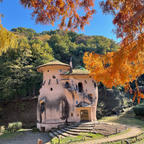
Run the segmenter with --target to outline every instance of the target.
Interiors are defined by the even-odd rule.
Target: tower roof
[[[68,64],[61,62],[57,60],[53,60],[45,64],[41,65],[36,68],[38,68],[46,66],[51,66],[60,65],[70,67]]]
[[[49,67],[61,66],[65,67],[70,68],[70,65],[67,64],[59,61],[57,60],[53,60],[45,64],[38,66],[37,69],[40,73],[42,69],[42,68],[47,67],[48,67],[51,66]]]

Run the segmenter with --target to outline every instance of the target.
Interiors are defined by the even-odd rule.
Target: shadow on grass
[[[133,108],[131,108],[125,111],[125,112],[118,116],[114,116],[106,117],[102,118],[100,121],[114,122],[127,125],[128,126],[135,126],[143,129],[144,131],[144,118],[136,116],[134,112],[133,113]]]

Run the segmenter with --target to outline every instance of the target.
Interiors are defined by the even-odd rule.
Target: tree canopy
[[[92,53],[86,53],[84,57],[84,63],[86,64],[86,68],[90,70],[91,72],[92,77],[98,81],[100,81],[106,85],[108,87],[123,85],[127,90],[131,90],[131,88],[129,84],[129,82],[134,82],[132,81],[137,80],[138,77],[144,73],[144,1],[142,0],[135,0],[133,1],[129,0],[125,1],[121,0],[108,0],[105,2],[101,2],[101,6],[103,7],[103,11],[106,12],[114,14],[114,18],[113,22],[116,26],[117,27],[116,32],[117,37],[122,38],[122,41],[120,45],[121,48],[116,52],[112,53],[108,53],[105,55],[99,55]],[[138,102],[140,102],[140,98],[144,98],[144,94],[140,93],[138,87],[134,98],[134,100],[136,96],[138,98]]]
[[[123,1],[125,0],[107,0],[105,1],[101,0],[100,4],[102,8],[104,13],[110,13],[114,15],[113,23],[115,24],[116,28],[115,32],[118,38],[121,38],[122,40],[120,44],[120,48],[118,51],[110,53],[103,52],[103,55],[99,55],[94,53],[86,53],[84,57],[84,61],[86,68],[90,70],[92,76],[96,81],[100,81],[108,87],[116,86],[121,85],[125,86],[125,88],[130,90],[129,83],[135,80],[144,73],[144,0],[132,0],[134,1],[129,0]],[[29,8],[33,10],[32,16],[36,17],[36,22],[39,22],[43,24],[54,24],[58,20],[60,20],[60,24],[59,27],[73,30],[79,28],[83,29],[86,24],[88,24],[89,20],[95,12],[94,5],[94,0],[20,0],[22,5]],[[61,42],[61,43],[57,41],[55,52],[59,52],[58,45],[64,51],[59,55],[57,55],[59,58],[62,53],[65,55],[71,49],[67,49],[65,42]],[[1,34],[4,30],[6,35],[8,34],[8,38],[5,37],[2,44],[7,45],[2,49],[7,49],[7,47],[11,42],[11,36],[1,27]],[[138,101],[140,101],[140,98],[144,98],[143,94],[139,93],[134,95],[138,97]],[[59,36],[55,36],[52,38],[54,42],[57,37]],[[81,48],[86,44],[81,44]]]
[[[33,30],[19,27],[20,28],[12,28],[11,33],[16,35],[17,39],[17,48],[13,48],[9,47],[7,51],[0,56],[0,100],[8,100],[26,97],[29,96],[34,96],[39,94],[39,90],[41,86],[42,82],[42,75],[36,71],[36,67],[42,64],[46,63],[55,58],[65,63],[69,63],[71,55],[73,58],[73,66],[78,68],[79,64],[83,66],[82,58],[86,50],[90,52],[94,51],[100,54],[103,54],[108,51],[114,51],[119,48],[117,44],[112,40],[101,36],[87,36],[73,32],[69,31],[65,33],[66,32],[58,30],[56,31],[48,31],[37,33]]]

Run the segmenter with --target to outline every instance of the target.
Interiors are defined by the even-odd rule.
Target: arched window
[[[96,88],[96,82],[94,82],[94,88]]]
[[[79,92],[83,92],[83,85],[80,81],[78,84],[78,90]]]
[[[69,88],[70,87],[69,82],[66,82],[65,84],[65,88]]]

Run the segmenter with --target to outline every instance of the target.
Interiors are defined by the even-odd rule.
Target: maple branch
[[[130,17],[130,21],[134,21],[133,20],[138,18],[139,16],[144,14],[144,7],[139,11],[131,18]]]
[[[129,22],[131,22],[139,17],[139,16],[144,15],[144,7],[142,8],[135,14],[129,19],[129,21],[125,22],[123,26],[127,25]]]

